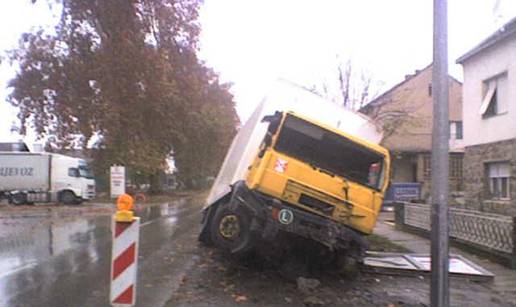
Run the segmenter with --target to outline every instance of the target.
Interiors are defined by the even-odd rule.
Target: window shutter
[[[486,95],[485,95],[480,108],[479,113],[480,115],[484,115],[488,109],[491,102],[496,89],[496,80],[491,80],[493,81],[489,81],[488,85],[488,89]]]
[[[499,177],[510,177],[510,170],[509,163],[500,163],[498,173],[499,171]]]
[[[489,165],[489,177],[492,178],[510,177],[510,164],[508,163],[492,163],[490,164]]]
[[[449,128],[450,133],[449,136],[450,139],[454,139],[458,138],[456,136],[456,122],[451,121],[449,125],[450,125]]]

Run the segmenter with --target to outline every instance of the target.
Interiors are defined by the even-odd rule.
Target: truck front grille
[[[322,212],[327,215],[332,215],[333,211],[335,207],[332,205],[313,197],[309,196],[305,194],[301,194],[298,201],[301,204]]]
[[[340,200],[337,198],[320,191],[314,189],[305,185],[289,180],[283,192],[283,199],[288,202],[297,203],[306,207],[316,210],[321,213],[328,216],[332,216],[336,206],[343,204],[343,200]]]

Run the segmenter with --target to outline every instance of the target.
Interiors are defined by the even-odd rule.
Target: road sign
[[[406,182],[408,183],[392,183],[387,191],[384,199],[384,203],[391,203],[403,201],[408,201],[417,200],[421,199],[420,195],[421,195],[421,183]]]
[[[135,216],[132,222],[119,222],[113,219],[112,234],[113,241],[112,252],[110,302],[114,306],[131,306],[135,305],[136,295],[137,267],[140,218]]]
[[[125,167],[123,166],[111,166],[110,171],[110,190],[111,198],[116,198],[121,195],[125,193]]]

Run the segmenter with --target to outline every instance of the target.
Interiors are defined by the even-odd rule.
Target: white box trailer
[[[12,152],[0,152],[0,196],[8,199],[11,203],[18,204],[40,202],[61,202],[70,204],[77,203],[93,198],[95,195],[95,182],[86,162],[81,159],[66,156],[58,154],[46,153]]]
[[[11,153],[7,154],[0,154],[0,187],[2,191],[11,190],[41,190],[45,191],[50,189],[50,176],[49,172],[50,168],[50,155],[45,155],[26,153],[21,154],[15,153]]]

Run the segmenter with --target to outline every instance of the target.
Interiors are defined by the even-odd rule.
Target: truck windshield
[[[377,153],[342,136],[293,116],[288,115],[281,130],[277,141],[275,145],[276,150],[292,157],[303,161],[332,174],[344,177],[363,185],[379,189],[382,181],[381,176],[384,158],[382,154]]]
[[[94,178],[93,173],[87,166],[80,165],[78,169],[79,171],[80,176],[88,179],[92,179]]]

